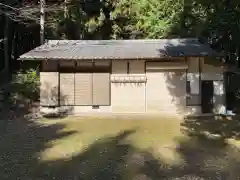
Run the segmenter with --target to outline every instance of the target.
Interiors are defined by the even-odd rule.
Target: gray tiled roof
[[[50,40],[45,44],[34,49],[20,56],[19,60],[29,60],[58,59],[142,59],[171,57],[186,56],[218,56],[217,52],[213,51],[208,45],[202,44],[196,39],[143,39],[141,40]]]

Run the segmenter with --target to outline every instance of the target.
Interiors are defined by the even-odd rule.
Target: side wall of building
[[[61,109],[68,110],[73,114],[90,113],[146,113],[155,113],[171,115],[176,114],[199,114],[202,112],[201,103],[201,85],[202,81],[207,80],[213,81],[214,89],[214,113],[221,113],[224,111],[225,97],[223,82],[223,73],[221,68],[208,64],[204,58],[188,58],[186,70],[182,66],[187,62],[183,59],[173,66],[174,63],[164,63],[160,62],[156,63],[148,62],[144,60],[133,60],[129,61],[121,60],[113,60],[111,63],[111,71],[109,80],[110,86],[110,90],[109,94],[110,98],[110,105],[100,106],[85,105],[83,106],[67,106],[61,107]],[[57,67],[57,62],[48,61],[48,63],[43,63],[42,73],[40,71],[41,87],[41,92],[40,96],[43,111],[49,111],[49,106],[53,107],[58,104],[57,93],[62,85],[59,80],[60,76]],[[189,81],[190,87],[190,98],[187,100],[187,81]],[[56,112],[59,108],[55,108]]]
[[[213,85],[213,113],[218,114],[226,113],[225,112],[226,108],[225,107],[225,99],[224,80],[224,76],[223,78],[224,73],[223,69],[218,65],[211,64],[211,60],[204,58],[200,57],[202,58],[189,58],[188,61],[188,75],[187,79],[188,81],[189,79],[192,92],[191,91],[192,96],[190,97],[192,97],[187,104],[186,113],[189,114],[201,114],[202,112],[202,101],[201,103],[203,97],[202,96],[202,83],[205,81],[212,81]]]
[[[201,76],[202,81],[207,80],[213,81],[213,105],[214,103],[213,113],[217,114],[221,114],[226,112],[226,102],[224,80],[224,72],[220,65],[213,65],[210,63],[208,63],[208,60],[202,58],[202,78]]]

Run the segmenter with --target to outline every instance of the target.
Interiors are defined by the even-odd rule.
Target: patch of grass
[[[50,180],[54,179],[73,180],[107,180],[109,179],[130,180],[188,179],[222,179],[226,180],[239,179],[240,151],[233,146],[239,141],[237,139],[229,141],[223,138],[214,137],[209,136],[210,129],[202,128],[202,126],[193,126],[193,121],[183,123],[180,119],[163,117],[161,118],[151,117],[147,118],[129,117],[120,118],[118,117],[84,117],[80,118],[74,117],[70,117],[59,119],[43,119],[35,121],[22,117],[16,115],[16,119],[7,119],[1,123],[0,150],[0,180],[16,179],[25,180]],[[197,125],[205,122],[195,120]],[[182,126],[185,126],[186,130],[182,132]],[[194,129],[195,133],[191,133]],[[203,131],[208,133],[200,133]]]
[[[75,131],[76,133],[63,139],[52,141],[53,147],[43,152],[43,156],[47,156],[48,158],[53,157],[57,158],[57,155],[60,159],[63,154],[74,153],[73,151],[79,153],[88,147],[96,141],[107,137],[116,136],[121,133],[128,130],[133,130],[134,132],[125,139],[125,141],[131,143],[134,147],[142,149],[151,149],[156,150],[156,152],[165,146],[174,146],[175,138],[182,136],[180,129],[180,119],[168,118],[161,119],[153,118],[138,120],[133,118],[131,119],[98,118],[88,117],[83,118],[67,118],[59,120],[49,120],[45,119],[41,121],[44,124],[54,124],[61,123],[66,127],[61,131]]]

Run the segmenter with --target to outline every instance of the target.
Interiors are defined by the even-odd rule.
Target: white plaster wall
[[[190,81],[190,86],[191,94],[198,95],[200,96],[200,88],[199,73],[188,73],[187,76],[187,80]]]
[[[200,68],[199,66],[201,63],[200,59],[196,57],[191,57],[187,59],[188,61],[188,68],[187,73],[188,71],[187,80],[191,82],[190,83],[191,94],[193,98],[190,99],[188,103],[189,103],[186,107],[186,109],[185,114],[190,115],[196,115],[201,114],[201,105],[196,105],[201,103],[199,103],[199,101],[201,98],[200,84],[199,77],[200,79],[199,68]]]
[[[182,114],[182,112],[184,112],[186,105],[186,98],[185,100],[186,94],[186,79],[185,72],[183,71],[181,72],[169,71],[166,70],[165,72],[155,72],[157,71],[151,72],[146,72],[147,78],[148,79],[146,89],[146,98],[147,96],[146,105],[146,109],[148,113],[159,113],[167,115]]]
[[[200,90],[199,92],[200,87],[199,80],[199,67],[200,61],[199,63],[199,58],[191,57],[187,59],[188,61],[188,67],[187,71],[188,73],[187,80],[190,81],[191,91],[192,94],[196,94],[200,95]]]
[[[214,104],[213,113],[216,114],[224,114],[226,110],[225,96],[224,81],[223,70],[220,66],[214,65],[209,64],[207,59],[201,58],[202,66],[202,70],[201,79],[204,80],[212,80],[213,82],[214,89],[213,106]]]
[[[224,82],[222,81],[215,81],[213,82],[214,84],[214,98],[213,96],[214,107],[213,112],[216,114],[225,114],[226,110],[225,101],[225,95]]]
[[[140,113],[145,112],[145,90],[146,84],[144,83],[118,83],[112,82],[111,85],[111,104],[112,112],[142,112]],[[112,77],[119,77],[138,76],[145,76],[145,61],[141,60],[129,61],[129,74],[127,74],[128,70],[127,69],[127,61],[123,61],[121,60],[119,61],[115,60],[117,61],[112,61]]]
[[[111,85],[112,91],[112,99],[111,97],[112,111],[115,112],[145,112],[145,83],[138,84],[132,83],[120,84],[122,83],[112,83],[112,87]]]

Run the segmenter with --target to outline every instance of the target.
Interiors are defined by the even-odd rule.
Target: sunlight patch
[[[236,149],[240,150],[240,141],[235,139],[228,139],[228,143],[233,147],[238,148]]]
[[[155,146],[152,151],[153,155],[155,155],[156,159],[158,157],[160,157],[162,161],[166,163],[166,165],[184,165],[185,162],[183,160],[179,154],[176,150],[177,149],[176,144],[172,143],[172,144],[165,145]]]
[[[82,142],[78,141],[77,143],[73,145],[69,144],[59,144],[51,148],[47,149],[41,153],[40,158],[40,160],[45,161],[53,160],[64,159],[69,159],[74,156],[80,153],[84,150],[84,146]]]

